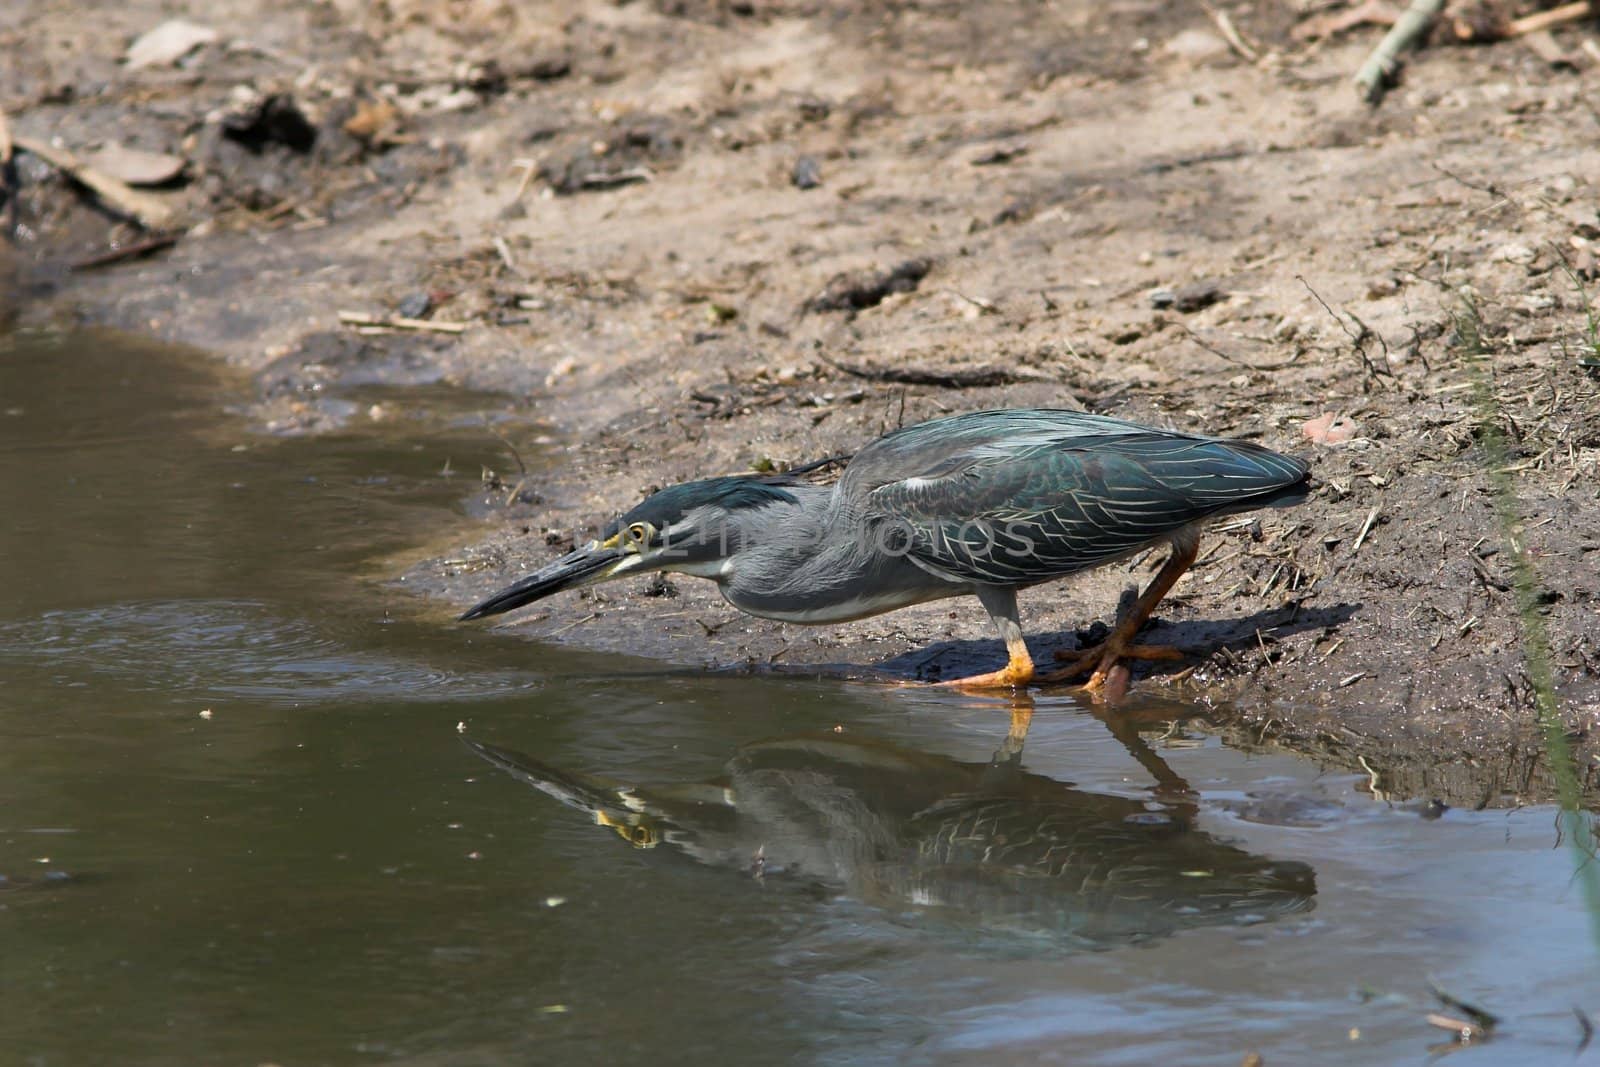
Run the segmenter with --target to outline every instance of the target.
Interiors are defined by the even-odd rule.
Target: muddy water
[[[373,582],[383,558],[463,518],[463,475],[501,457],[464,398],[434,397],[429,419],[400,418],[315,442],[261,438],[223,410],[231,387],[185,357],[123,339],[86,335],[0,344],[0,1012],[0,1062],[34,1064],[948,1063],[1229,1064],[1258,1049],[1269,1063],[1422,1063],[1443,1032],[1426,1026],[1428,978],[1503,1017],[1500,1031],[1471,1062],[1569,1062],[1581,1036],[1572,1006],[1600,1007],[1593,942],[1550,809],[1473,813],[1372,797],[1363,780],[1282,755],[1248,756],[1191,730],[1117,732],[1066,697],[1039,698],[1025,750],[997,756],[1008,707],[967,697],[811,679],[708,675],[588,655],[443,622],[399,588]]]

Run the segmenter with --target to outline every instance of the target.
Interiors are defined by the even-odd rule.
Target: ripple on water
[[[470,675],[356,645],[309,619],[283,616],[267,603],[244,600],[181,600],[122,603],[87,609],[48,612],[34,619],[0,623],[0,664],[54,673],[59,684],[77,686],[110,680],[136,692],[169,692],[180,698],[227,697],[288,704],[480,698],[497,696],[539,685],[537,677],[526,671],[473,669]]]

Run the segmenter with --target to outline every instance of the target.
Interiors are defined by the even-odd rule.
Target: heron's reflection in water
[[[468,740],[474,752],[547,795],[587,814],[636,848],[674,849],[702,863],[764,878],[827,886],[886,909],[937,913],[960,922],[1071,937],[1092,948],[1164,936],[1192,927],[1260,922],[1311,908],[1316,882],[1308,864],[1256,856],[1195,827],[1196,806],[1190,789],[1121,717],[1107,723],[1156,781],[1146,800],[1092,792],[1022,770],[1021,756],[1031,704],[1014,709],[1012,731],[990,763],[972,763],[846,735],[804,736],[746,745],[735,753],[717,779],[695,783],[628,786],[562,771],[515,752]]]

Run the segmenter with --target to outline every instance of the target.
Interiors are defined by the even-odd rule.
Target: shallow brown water
[[[1020,768],[990,764],[1007,719],[1000,702],[818,679],[709,674],[585,654],[432,620],[402,589],[374,581],[378,559],[458,522],[470,475],[501,452],[455,397],[457,413],[308,441],[263,438],[225,413],[230,387],[193,359],[114,336],[0,341],[0,875],[0,1063],[351,1063],[1236,1063],[1252,1048],[1272,1063],[1423,1062],[1442,1033],[1425,1025],[1428,978],[1504,1017],[1500,1035],[1459,1062],[1570,1062],[1580,1036],[1572,1006],[1598,1007],[1593,940],[1548,808],[1423,818],[1420,807],[1376,800],[1358,779],[1283,755],[1247,755],[1183,730],[1127,745],[1067,697],[1040,698]],[[466,737],[527,754],[498,769],[461,744]]]

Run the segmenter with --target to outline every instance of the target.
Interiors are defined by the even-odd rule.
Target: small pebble
[[[1229,46],[1224,40],[1217,36],[1198,29],[1189,29],[1179,33],[1166,43],[1163,49],[1168,55],[1191,64],[1199,65],[1226,57],[1229,53]]]
[[[1393,295],[1399,291],[1400,286],[1398,281],[1392,277],[1384,277],[1371,280],[1367,288],[1367,298],[1372,299],[1378,299]]]
[[[546,376],[545,382],[546,388],[552,385],[571,374],[577,368],[577,360],[573,357],[569,356],[560,360],[554,365]]]
[[[814,157],[808,156],[801,156],[796,160],[791,175],[791,183],[801,190],[808,190],[822,186],[822,175],[820,165]]]
[[[1015,143],[988,147],[971,158],[970,163],[974,166],[987,166],[1008,163],[1027,154],[1029,150],[1027,144]]]
[[[1183,313],[1198,311],[1225,298],[1228,293],[1215,281],[1203,281],[1174,289],[1165,287],[1151,291],[1148,297],[1153,308],[1160,309],[1171,309]]]
[[[1509,243],[1497,249],[1492,257],[1494,260],[1525,265],[1533,262],[1536,257],[1536,252],[1526,245],[1518,243]]]
[[[431,296],[426,292],[416,292],[407,296],[400,301],[397,310],[402,317],[416,319],[425,317],[433,306]]]

